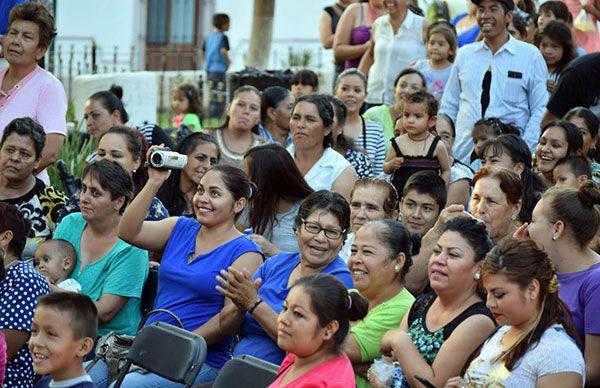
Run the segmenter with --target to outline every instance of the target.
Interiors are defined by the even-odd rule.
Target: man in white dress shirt
[[[540,124],[548,98],[546,83],[547,67],[541,54],[535,46],[515,39],[508,33],[507,27],[512,18],[513,0],[470,0],[477,5],[477,21],[484,40],[461,47],[459,51],[442,98],[440,113],[445,113],[454,121],[456,129],[456,139],[453,149],[454,156],[464,163],[470,163],[469,158],[473,150],[471,131],[474,123],[481,118],[497,117],[503,122],[516,124],[520,129],[522,137],[533,152],[540,136]]]

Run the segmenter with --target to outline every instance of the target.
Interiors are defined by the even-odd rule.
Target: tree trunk
[[[246,58],[246,66],[262,69],[266,68],[269,60],[272,36],[275,0],[254,0],[253,19],[251,36],[249,48]]]

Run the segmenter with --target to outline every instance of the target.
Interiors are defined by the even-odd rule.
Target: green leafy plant
[[[79,179],[86,165],[86,158],[94,149],[93,141],[84,137],[82,132],[77,129],[69,133],[59,152],[57,160],[62,160],[71,174]],[[65,193],[65,189],[61,180],[60,177],[57,165],[53,164],[48,169],[48,173],[50,177],[50,182],[53,187]]]
[[[311,66],[313,54],[310,49],[306,49],[299,51],[294,51],[290,45],[288,55],[288,61],[287,66],[292,67],[307,68]],[[285,66],[285,64],[282,65]]]

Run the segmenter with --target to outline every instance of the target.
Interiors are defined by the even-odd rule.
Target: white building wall
[[[105,65],[111,71],[115,45],[117,49],[117,71],[129,70],[131,62],[131,48],[135,47],[133,65],[138,68],[143,60],[145,25],[145,0],[61,0],[56,2],[56,22],[58,34],[55,46],[58,54],[58,46],[62,46],[62,54],[64,65],[68,59],[70,45],[74,44],[75,61],[82,61],[83,46],[88,46],[88,54],[91,49],[91,41],[95,41],[98,47],[97,56],[97,62],[100,72]]]
[[[287,68],[287,62],[289,47],[298,52],[308,48],[314,53],[312,67],[333,67],[331,59],[332,55],[331,50],[324,51],[319,40],[319,19],[323,8],[335,2],[334,0],[275,0],[275,10],[271,51],[269,62],[269,68]],[[253,0],[216,0],[215,5],[215,12],[227,13],[231,19],[231,29],[227,34],[230,40],[232,63],[231,70],[241,70],[244,66],[244,57],[248,50],[252,25],[253,5]]]

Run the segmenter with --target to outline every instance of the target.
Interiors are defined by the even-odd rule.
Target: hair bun
[[[596,205],[600,204],[600,190],[597,184],[591,180],[586,180],[580,187],[577,193],[577,196],[582,203],[587,207],[592,208]]]
[[[117,96],[119,100],[121,100],[123,95],[123,91],[122,87],[116,84],[112,84],[109,89],[111,92]]]

